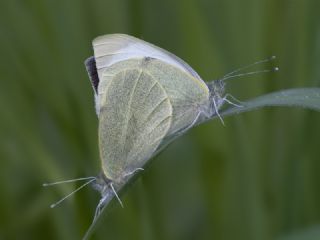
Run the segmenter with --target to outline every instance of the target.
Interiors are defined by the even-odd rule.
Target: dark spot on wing
[[[155,59],[155,58],[147,56],[145,58],[144,56],[144,61],[147,62],[151,61],[151,60]]]
[[[95,94],[97,94],[99,82],[98,71],[97,73],[96,62],[94,56],[92,56],[85,60],[86,71],[87,70],[90,80],[91,83],[94,90]]]

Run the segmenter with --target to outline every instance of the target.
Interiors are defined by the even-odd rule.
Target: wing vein
[[[136,87],[138,83],[141,78],[142,72],[142,70],[140,70],[139,74],[136,81],[135,82],[132,90],[130,96],[128,103],[128,107],[129,106],[127,109],[126,114],[125,126],[122,137],[125,136],[124,143],[122,146],[122,150],[126,145],[127,141],[128,137],[129,137],[127,133],[128,129],[128,125],[132,115],[128,116],[132,105],[133,96],[135,92],[136,88]]]
[[[173,115],[169,115],[166,117],[155,126],[152,130],[145,134],[145,135],[149,135],[164,122],[171,118],[172,116]],[[139,155],[141,152],[142,151],[141,148],[142,144],[146,144],[142,142],[137,143],[139,144],[133,144],[135,145],[131,148],[135,150],[137,149],[141,149],[140,150],[137,150],[139,151],[134,153],[134,154]],[[162,139],[164,138],[162,137],[158,138],[157,138],[151,143],[146,143],[150,146],[154,145],[156,143]]]
[[[146,117],[141,124],[142,125],[144,125],[145,124],[148,119],[149,121],[150,116],[154,113],[155,113],[157,108],[161,106],[161,104],[165,102],[167,99],[168,101],[168,97],[166,97],[156,105],[152,110],[152,111],[149,112],[146,116]]]

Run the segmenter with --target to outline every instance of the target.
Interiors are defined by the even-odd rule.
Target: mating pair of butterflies
[[[182,60],[169,52],[139,39],[123,34],[112,34],[96,38],[93,42],[94,56],[87,59],[85,63],[94,91],[96,112],[99,119],[99,145],[103,176],[106,184],[111,183],[117,188],[138,170],[142,168],[149,159],[154,155],[165,141],[184,132],[203,119],[213,117],[224,102],[223,94],[224,86],[222,81],[213,82],[208,86],[192,68]]]
[[[165,146],[175,138],[185,132],[193,126],[217,115],[222,120],[218,111],[225,102],[235,105],[227,99],[224,93],[224,79],[241,75],[232,75],[240,69],[228,74],[222,79],[206,83],[201,78],[189,65],[179,58],[165,50],[137,38],[123,34],[103,35],[93,40],[94,56],[87,59],[85,63],[94,91],[96,112],[99,120],[99,145],[102,170],[100,176],[75,179],[47,184],[43,186],[49,186],[61,183],[83,180],[89,180],[76,190],[51,206],[54,207],[71,195],[90,183],[101,193],[101,199],[97,207],[93,223],[98,217],[102,209],[113,197],[117,197],[122,206],[122,203],[117,193],[137,171],[142,170],[144,165]]]

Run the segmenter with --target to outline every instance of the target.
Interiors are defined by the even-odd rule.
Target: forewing
[[[117,62],[134,58],[149,57],[155,58],[163,61],[175,66],[185,72],[202,81],[199,75],[184,61],[178,57],[171,53],[163,49],[152,44],[131,36],[123,34],[111,34],[98,37],[93,41],[94,54],[98,71],[99,77],[101,77],[103,70]]]
[[[153,154],[156,150],[170,127],[172,111],[171,105],[168,97],[165,91],[151,75],[139,68],[124,70],[114,75],[102,97],[102,105],[100,110],[99,123],[99,135],[100,151],[102,162],[102,167],[106,177],[116,182],[121,181],[126,174],[142,167]]]

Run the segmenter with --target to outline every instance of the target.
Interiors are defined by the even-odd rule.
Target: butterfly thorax
[[[92,187],[96,190],[102,194],[100,195],[104,195],[107,190],[109,187],[109,185],[112,181],[106,177],[104,173],[102,172],[95,178],[97,179],[93,182]]]
[[[217,114],[217,112],[222,106],[225,100],[224,98],[225,88],[225,82],[222,80],[216,80],[206,84],[207,85],[210,93],[209,98],[209,104],[207,114],[208,112],[208,116],[210,119],[213,115]]]

